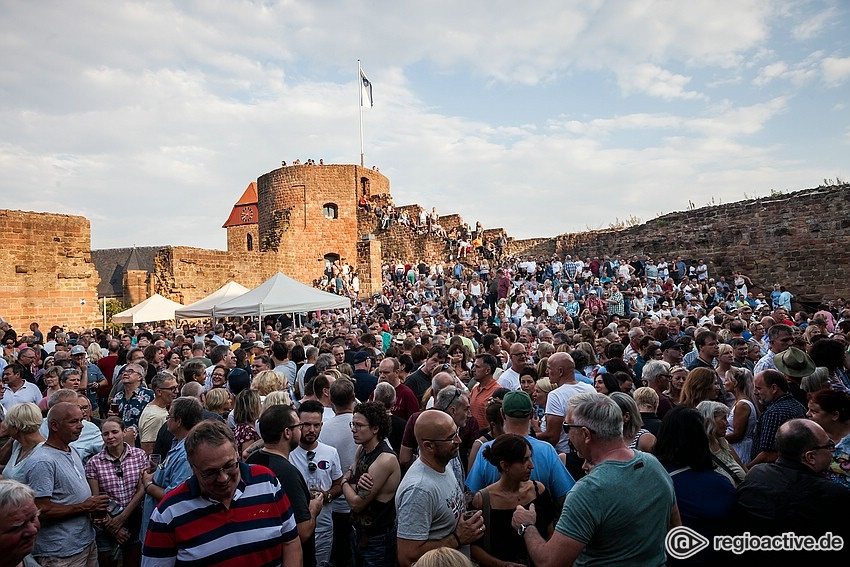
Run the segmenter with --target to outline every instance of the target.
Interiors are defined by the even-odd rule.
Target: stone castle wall
[[[381,206],[391,201],[389,180],[377,171],[353,165],[293,166],[277,169],[258,178],[259,224],[228,230],[228,251],[181,247],[163,247],[156,256],[146,293],[156,292],[186,304],[201,299],[231,279],[252,288],[279,271],[307,284],[322,276],[325,256],[334,253],[360,271],[361,293],[367,294],[379,290],[381,264],[397,260],[447,261],[450,253],[444,239],[430,234],[419,235],[413,230],[394,223],[389,230],[380,230],[376,216],[357,207],[361,195]],[[767,290],[776,282],[783,284],[802,300],[833,296],[850,297],[850,219],[845,212],[850,204],[850,186],[807,189],[788,194],[668,214],[630,228],[568,234],[552,237],[508,241],[508,253],[525,256],[575,255],[588,256],[647,254],[656,258],[682,256],[687,260],[706,259],[715,278],[740,268],[759,289]],[[98,277],[91,262],[89,221],[82,217],[0,210],[0,233],[5,237],[0,252],[0,315],[22,330],[33,320],[75,326],[96,324],[99,320],[96,302]],[[458,214],[441,215],[439,223],[448,231],[464,222]],[[336,218],[325,218],[323,206],[336,205]],[[487,238],[496,238],[504,229],[485,229]],[[422,207],[416,204],[402,206],[414,216]],[[247,234],[252,234],[253,250],[247,251]],[[137,294],[143,284],[140,279],[131,286]]]
[[[850,185],[820,188],[668,214],[631,228],[560,235],[556,238],[558,254],[589,256],[647,254],[656,259],[681,256],[687,261],[702,258],[709,264],[711,277],[726,276],[728,281],[734,270],[740,270],[752,280],[757,289],[770,290],[774,283],[784,284],[800,301],[818,301],[824,297],[850,297],[850,215]]]
[[[0,210],[0,233],[2,240],[0,247],[0,315],[19,331],[27,331],[31,322],[38,321],[45,334],[51,325],[58,324],[70,329],[98,324],[99,318],[96,288],[98,281],[91,259],[90,224],[86,217],[7,210]]]

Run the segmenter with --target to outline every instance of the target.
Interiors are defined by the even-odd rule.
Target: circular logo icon
[[[683,560],[692,557],[704,549],[710,544],[709,540],[697,532],[690,528],[685,526],[679,526],[670,530],[667,534],[665,540],[665,547],[668,554],[674,559]]]

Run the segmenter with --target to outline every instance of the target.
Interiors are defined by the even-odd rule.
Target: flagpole
[[[364,148],[363,125],[362,115],[363,101],[363,88],[362,71],[359,58],[358,61],[358,69],[357,80],[359,96],[359,123],[360,145],[360,163],[361,167],[365,167],[364,160]]]

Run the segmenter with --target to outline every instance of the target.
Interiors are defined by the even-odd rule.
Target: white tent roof
[[[120,313],[113,315],[111,320],[115,323],[129,323],[133,324],[143,322],[162,321],[175,319],[175,313],[176,309],[183,308],[182,304],[170,300],[158,294],[154,294],[153,296],[133,307]]]
[[[249,291],[247,288],[233,281],[230,281],[208,296],[200,300],[179,309],[175,312],[175,316],[182,319],[201,318],[211,317],[213,306],[220,304],[240,296]]]
[[[278,313],[295,313],[320,310],[341,309],[351,308],[351,302],[349,298],[325,292],[301,283],[279,272],[257,287],[237,298],[215,305],[214,316],[248,316]]]

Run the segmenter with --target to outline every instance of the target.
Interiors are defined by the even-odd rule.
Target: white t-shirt
[[[552,415],[558,416],[563,419],[566,415],[568,410],[568,402],[570,398],[578,394],[588,392],[596,392],[595,388],[587,383],[577,382],[560,386],[551,392],[548,397],[545,410],[545,416]],[[561,427],[559,440],[555,447],[559,453],[569,453],[568,438]]]
[[[520,390],[519,374],[512,367],[511,369],[506,370],[498,377],[497,381],[501,387],[507,388],[511,390]]]
[[[309,488],[315,487],[319,490],[326,491],[330,489],[333,482],[343,476],[337,450],[329,445],[319,442],[314,450],[315,455],[312,461],[308,460],[307,450],[300,446],[291,451],[289,461],[298,469]],[[329,531],[333,530],[332,511],[331,505],[324,505],[316,521],[316,533]],[[316,467],[310,467],[311,461]]]

